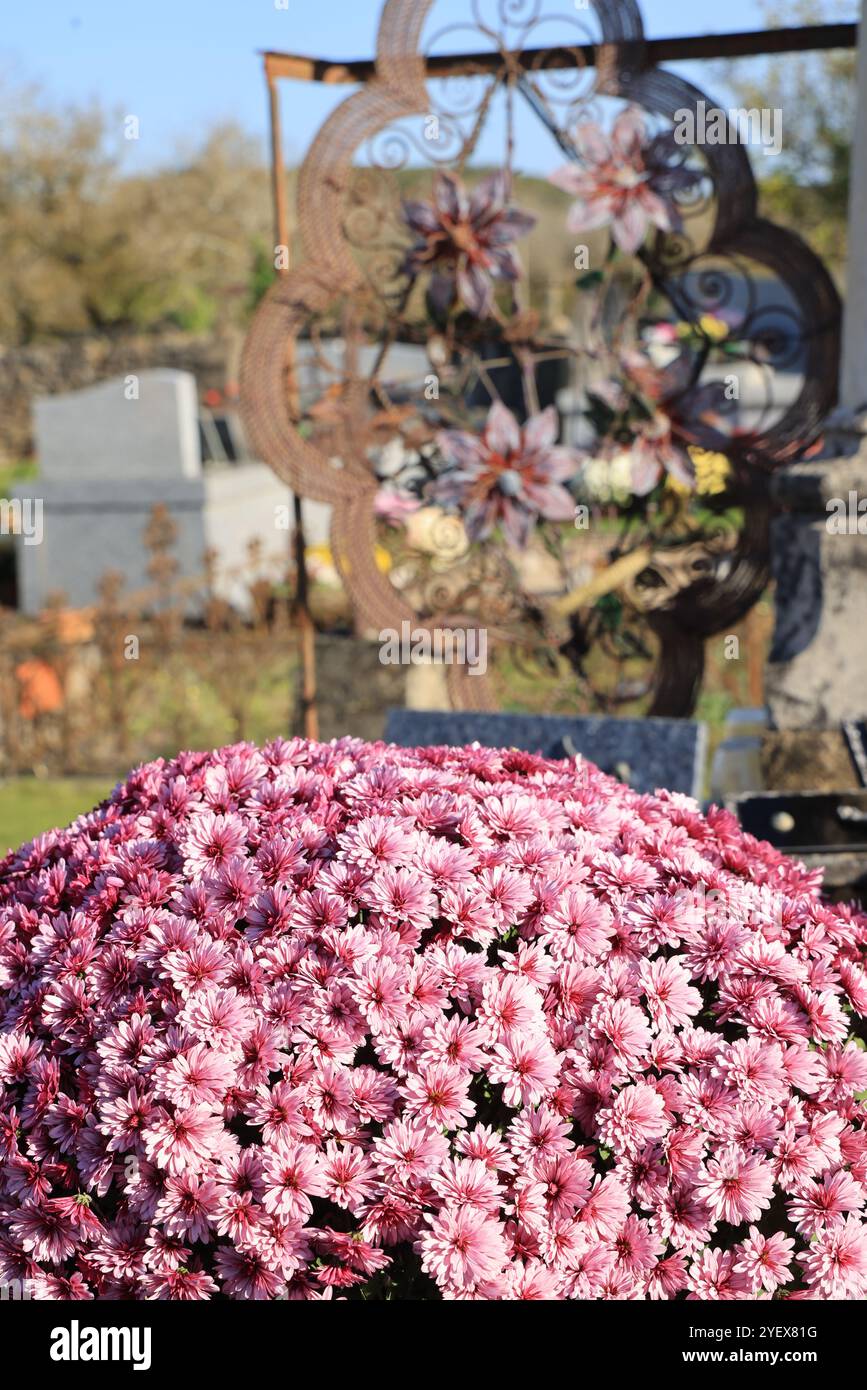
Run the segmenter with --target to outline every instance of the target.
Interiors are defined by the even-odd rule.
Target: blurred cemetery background
[[[331,552],[327,504],[304,502],[304,553],[298,554],[293,495],[249,444],[239,407],[240,357],[253,314],[276,278],[268,141],[233,121],[233,93],[223,89],[224,116],[176,153],[167,148],[129,170],[122,112],[100,100],[69,102],[0,63],[0,741],[0,852],[91,807],[130,766],[179,749],[304,732],[301,666],[306,640],[315,651],[318,734],[382,737],[389,709],[407,702],[407,667],[381,664],[376,634],[358,622]],[[822,259],[843,296],[847,285],[847,228],[856,56],[851,43],[821,51],[689,63],[686,69],[728,104],[782,107],[787,119],[784,153],[755,167],[762,213],[797,232]],[[759,789],[768,772],[762,749],[775,594],[771,578],[743,617],[706,642],[703,673],[692,719],[707,728],[692,788],[702,797]],[[526,663],[507,654],[496,670],[499,710],[533,715],[642,717],[647,686],[606,686],[601,644],[586,654],[584,685],[558,661]],[[537,219],[522,247],[530,309],[574,333],[585,309],[570,266],[575,236],[563,226],[561,196],[532,171],[516,177],[515,202]],[[573,568],[573,583],[589,586],[605,569],[628,502],[605,482],[588,499],[591,518]],[[853,6],[817,2],[753,12],[743,29],[854,20]],[[290,261],[300,254],[294,211],[298,164],[319,121],[284,123]],[[650,2],[643,7],[651,34],[698,33],[708,16]],[[300,342],[297,379],[303,404],[327,394],[316,349]],[[829,741],[824,778],[845,791],[859,786],[841,738]],[[316,51],[301,6],[281,45],[296,52]],[[248,48],[237,53],[237,68],[259,70],[256,8],[250,6]],[[369,39],[356,58],[372,51],[379,5],[362,4]],[[525,562],[544,589],[546,555],[531,548]],[[375,557],[384,574],[399,562],[386,542]],[[38,543],[27,499],[42,501]],[[408,345],[405,367],[417,371],[422,348]],[[332,351],[340,352],[342,323],[334,321]],[[400,174],[408,193],[418,180],[412,168]],[[712,509],[715,482],[702,480]]]

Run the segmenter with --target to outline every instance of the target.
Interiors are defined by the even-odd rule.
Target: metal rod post
[[[314,741],[319,739],[316,673],[315,628],[309,606],[309,582],[306,564],[306,549],[301,498],[293,491],[294,519],[294,558],[296,573],[295,613],[301,674],[301,720],[304,736]],[[280,274],[288,273],[290,254],[288,201],[283,160],[279,100],[276,84],[266,65],[266,75],[269,97],[272,167],[272,180],[277,246],[286,250],[279,258]],[[295,343],[288,342],[286,350],[287,393],[291,410],[297,414],[299,406],[297,388]]]

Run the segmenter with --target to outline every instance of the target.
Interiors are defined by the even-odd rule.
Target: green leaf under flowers
[[[592,270],[587,272],[576,280],[576,288],[582,292],[588,292],[598,287],[604,279],[604,275],[602,270]]]

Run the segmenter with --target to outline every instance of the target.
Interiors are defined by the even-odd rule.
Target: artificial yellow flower
[[[311,572],[314,578],[319,574],[328,574],[336,569],[330,547],[326,544],[315,544],[307,547],[305,553]],[[375,562],[379,571],[384,574],[389,572],[393,563],[392,557],[386,548],[381,545],[377,544],[374,551]]]
[[[690,446],[688,451],[696,470],[697,492],[704,495],[714,495],[725,491],[732,469],[729,461],[723,453],[701,449],[697,446]]]
[[[328,566],[333,566],[333,560],[330,548],[327,544],[317,544],[307,546],[305,550],[305,555],[308,561],[317,564]]]
[[[719,342],[728,337],[729,327],[723,320],[711,314],[703,314],[695,324],[687,321],[681,321],[677,323],[675,330],[677,338],[684,339],[693,336],[697,329],[707,338],[714,342]]]
[[[698,326],[705,336],[715,342],[719,342],[728,336],[729,327],[723,320],[711,314],[704,314],[699,319]]]
[[[705,450],[697,446],[688,446],[687,450],[695,470],[695,484],[692,488],[677,480],[669,473],[667,480],[668,488],[680,495],[687,496],[694,492],[699,495],[709,496],[724,492],[732,469],[728,460],[722,453]]]

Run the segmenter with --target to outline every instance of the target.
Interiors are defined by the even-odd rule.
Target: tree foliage
[[[776,55],[763,60],[729,64],[721,75],[741,106],[778,108],[782,112],[783,146],[780,155],[756,161],[763,212],[774,220],[801,233],[841,279],[846,259],[846,228],[852,131],[854,123],[856,53],[851,49]],[[766,28],[827,23],[853,18],[853,5],[839,0],[792,0],[783,8],[772,0],[762,4]]]
[[[174,325],[199,331],[245,315],[262,232],[271,222],[268,181],[258,144],[230,123],[210,130],[194,150],[146,173],[126,174],[123,118],[96,105],[59,109],[50,105],[37,89],[0,90],[0,340],[9,345],[78,332]]]

